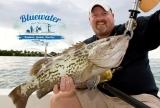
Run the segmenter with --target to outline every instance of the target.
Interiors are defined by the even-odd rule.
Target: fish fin
[[[16,108],[25,108],[25,106],[26,106],[29,95],[25,95],[21,94],[21,85],[17,87],[13,90],[11,92],[9,95],[9,98],[10,96],[13,102],[16,106]]]
[[[80,43],[77,43],[73,45],[67,49],[66,49],[61,53],[60,54],[60,55],[68,53],[76,50],[81,48],[85,45],[87,45],[83,42],[78,42]]]
[[[53,87],[49,87],[51,88],[43,88],[37,91],[36,93],[38,98],[40,99],[53,90]]]
[[[46,65],[50,60],[50,58],[43,58],[34,63],[31,69],[30,74],[31,76],[35,76],[39,75],[41,69],[43,65]]]
[[[91,77],[89,80],[87,80],[86,84],[87,88],[91,90],[91,89],[95,89],[100,81],[100,76],[98,75],[96,76]]]
[[[80,79],[79,77],[80,82],[84,82],[90,78],[91,77],[93,76],[91,76],[93,65],[91,62],[87,62],[89,63],[86,65],[88,65],[84,70],[83,74],[81,74]]]

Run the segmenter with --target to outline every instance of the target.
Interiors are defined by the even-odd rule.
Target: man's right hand
[[[65,76],[64,75],[61,79],[59,87],[57,86],[59,85],[55,85],[53,90],[54,94],[52,95],[50,104],[50,108],[73,108],[71,107],[76,108],[81,108],[80,102],[79,101],[76,95],[75,91],[76,91],[74,83],[71,77]]]

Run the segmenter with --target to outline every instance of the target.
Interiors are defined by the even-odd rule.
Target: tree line
[[[38,57],[44,56],[44,53],[37,51],[31,51],[23,50],[25,51],[19,50],[21,51],[17,50],[0,50],[0,56],[40,56]]]

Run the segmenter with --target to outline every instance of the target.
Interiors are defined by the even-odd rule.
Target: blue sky
[[[23,14],[27,14],[27,13],[31,14],[38,13],[46,13],[53,14],[61,18],[64,25],[61,29],[62,34],[64,35],[65,39],[60,41],[50,41],[49,43],[48,50],[50,51],[54,51],[59,52],[75,43],[83,40],[93,35],[94,34],[89,24],[88,16],[89,6],[91,3],[95,1],[96,0],[5,0],[1,0],[0,3],[0,16],[1,14],[0,21],[0,49],[4,49],[11,50],[9,49],[21,50],[28,49],[26,50],[31,50],[44,51],[44,46],[35,43],[30,41],[25,41],[19,40],[17,39],[17,35],[19,35],[20,31],[18,28],[19,17]],[[107,2],[108,5],[110,5],[115,15],[115,20],[116,24],[125,23],[128,19],[129,13],[128,11],[132,6],[134,0],[99,0],[102,1]],[[141,11],[141,15],[140,13],[139,16],[144,15],[148,15],[154,12],[158,9],[160,9],[160,5],[157,5],[155,8],[150,11],[145,13]],[[156,50],[151,52],[151,57],[158,58],[160,58],[160,54],[157,53],[160,52],[160,47]]]

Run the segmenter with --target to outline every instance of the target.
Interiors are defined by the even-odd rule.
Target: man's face
[[[109,36],[112,31],[114,27],[114,16],[111,11],[107,11],[105,10],[100,6],[95,6],[90,14],[89,21],[90,19],[90,23],[91,25],[93,30],[98,37],[99,35],[99,38],[103,38],[104,37]]]

